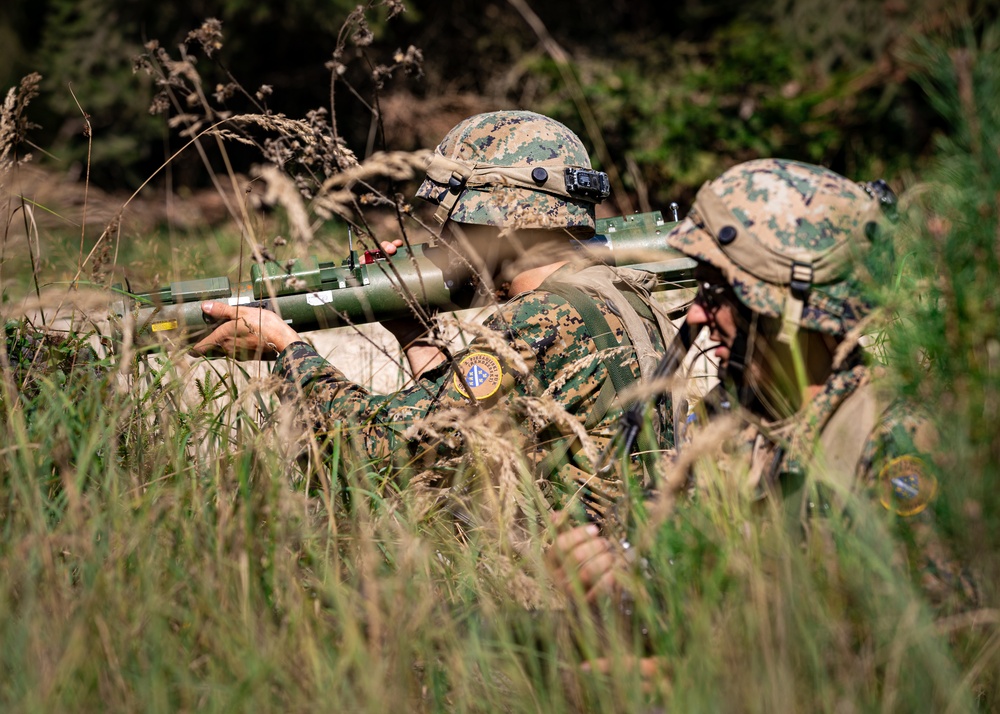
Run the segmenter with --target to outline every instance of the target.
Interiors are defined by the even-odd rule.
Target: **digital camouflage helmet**
[[[610,194],[607,174],[592,170],[588,153],[578,136],[560,122],[534,112],[509,110],[479,114],[462,121],[447,134],[431,156],[426,177],[417,192],[418,196],[438,205],[435,217],[442,224],[449,219],[459,223],[495,226],[502,229],[568,229],[576,236],[590,236],[595,230],[595,205]]]
[[[788,160],[764,159],[741,163],[701,187],[688,217],[674,228],[666,239],[671,247],[719,269],[739,299],[751,311],[783,321],[779,339],[789,343],[800,327],[841,338],[872,309],[862,296],[856,268],[858,260],[869,250],[885,205],[894,203],[892,192],[883,181],[861,185],[823,167]]]

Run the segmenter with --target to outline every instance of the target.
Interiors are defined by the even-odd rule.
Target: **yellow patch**
[[[937,479],[930,473],[921,459],[914,456],[902,456],[888,462],[879,473],[878,479],[881,503],[885,508],[905,517],[915,515],[923,511],[936,496],[938,487]]]
[[[500,362],[496,356],[486,353],[475,352],[468,355],[460,361],[454,379],[455,386],[459,393],[468,398],[466,384],[472,392],[472,396],[479,401],[485,399],[496,393],[500,386],[503,374]]]
[[[152,332],[156,332],[172,330],[176,329],[178,326],[178,320],[170,320],[168,321],[158,322],[152,323],[151,328]]]

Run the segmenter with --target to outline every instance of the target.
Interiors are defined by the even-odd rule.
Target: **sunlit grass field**
[[[510,711],[964,712],[1000,710],[1000,611],[996,610],[1000,551],[1000,324],[996,280],[1000,270],[1000,67],[996,46],[984,41],[973,70],[971,105],[946,55],[929,54],[926,87],[951,127],[925,171],[902,187],[893,259],[874,288],[884,307],[872,341],[892,390],[929,408],[939,430],[941,532],[978,576],[982,605],[972,612],[935,611],[896,557],[895,536],[878,504],[852,502],[852,523],[817,518],[806,541],[789,538],[778,513],[725,492],[680,503],[664,516],[630,503],[633,598],[590,605],[555,588],[545,563],[553,526],[520,455],[505,453],[503,490],[496,456],[483,446],[468,477],[472,518],[459,518],[425,489],[405,487],[415,475],[339,458],[352,447],[349,427],[319,451],[291,405],[281,405],[265,369],[248,373],[222,360],[191,377],[189,362],[93,342],[92,325],[80,320],[69,334],[48,332],[39,315],[75,276],[101,286],[124,269],[147,289],[183,277],[242,274],[248,237],[225,227],[181,235],[163,229],[118,241],[104,272],[78,268],[94,244],[72,228],[12,228],[23,206],[8,218],[2,268],[6,338],[0,360],[0,701],[3,711]],[[280,214],[255,218],[266,236],[288,231]],[[322,249],[344,247],[333,231]],[[30,320],[21,308],[35,294]],[[656,656],[652,671],[637,660]]]

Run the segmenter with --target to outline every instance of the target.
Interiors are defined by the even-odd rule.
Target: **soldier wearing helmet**
[[[884,182],[858,184],[822,167],[788,160],[764,159],[739,164],[702,186],[688,215],[667,237],[668,245],[699,261],[694,274],[699,288],[685,320],[693,330],[707,330],[719,368],[720,384],[690,410],[688,431],[677,449],[683,450],[700,423],[724,415],[735,416],[741,428],[726,453],[701,456],[702,469],[695,468],[694,483],[699,486],[720,472],[746,474],[745,491],[750,498],[782,498],[792,526],[797,529],[812,517],[846,507],[854,493],[867,494],[896,516],[905,543],[917,544],[909,551],[910,565],[934,602],[966,604],[976,598],[971,582],[938,538],[932,520],[939,481],[928,453],[933,447],[933,431],[912,407],[888,400],[877,387],[858,340],[872,307],[862,283],[873,246],[886,241],[884,215],[894,209],[895,198]],[[576,564],[587,586],[609,583],[612,545],[578,528],[561,535],[556,548],[556,572],[565,578],[567,561]]]
[[[251,351],[270,344],[277,357],[275,372],[301,391],[305,401],[319,409],[318,432],[345,427],[365,457],[379,461],[394,460],[420,472],[426,465],[438,470],[462,447],[461,422],[488,411],[507,415],[510,432],[528,436],[522,446],[537,477],[555,486],[549,490],[556,506],[588,484],[587,493],[605,495],[590,501],[592,516],[600,519],[603,505],[613,500],[617,483],[593,486],[592,461],[602,442],[614,434],[621,411],[620,392],[655,369],[659,355],[676,330],[650,296],[653,275],[584,261],[575,244],[595,233],[595,205],[609,194],[608,176],[593,170],[582,142],[569,128],[550,118],[528,111],[497,111],[474,116],[455,125],[433,153],[417,195],[434,205],[442,241],[472,268],[472,278],[507,298],[468,347],[452,357],[445,354],[415,319],[388,325],[401,343],[416,381],[412,387],[391,395],[373,394],[349,380],[273,314],[251,313],[247,321],[235,321],[235,309],[214,302],[204,306],[213,318],[229,320],[195,348],[200,352],[216,347]],[[662,405],[642,448],[648,458],[673,443],[669,405]],[[443,440],[438,427],[424,430],[437,436],[429,440],[419,436],[420,426],[447,415],[457,427]],[[383,243],[383,250],[391,254],[399,244]]]
[[[834,358],[841,344],[871,310],[859,280],[859,265],[880,228],[883,199],[891,200],[886,192],[876,196],[872,188],[856,184],[824,168],[796,162],[770,159],[742,163],[701,187],[688,217],[669,234],[667,243],[698,261],[696,276],[700,290],[686,317],[690,326],[710,329],[722,381],[716,397],[728,390],[742,407],[766,419],[779,420],[794,415],[817,396],[833,374],[853,369],[859,379],[866,373],[857,344],[841,361]]]

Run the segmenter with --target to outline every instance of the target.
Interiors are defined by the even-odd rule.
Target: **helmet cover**
[[[782,340],[788,342],[799,326],[841,338],[871,310],[858,281],[857,261],[869,249],[872,231],[881,218],[881,201],[867,188],[823,167],[788,160],[764,159],[741,163],[701,187],[689,215],[671,231],[666,240],[669,246],[720,270],[742,304],[758,314],[783,319]]]
[[[591,235],[595,227],[595,197],[570,193],[570,179],[563,180],[563,174],[582,168],[583,182],[606,175],[592,171],[588,153],[579,137],[562,123],[543,115],[527,111],[507,110],[475,115],[457,124],[444,138],[434,152],[428,172],[416,195],[440,206],[449,206],[450,210],[439,211],[439,221],[451,220],[461,223],[495,226],[502,229],[555,228],[571,229],[574,235]],[[460,168],[460,178],[453,168]],[[474,169],[473,180],[467,180]]]

